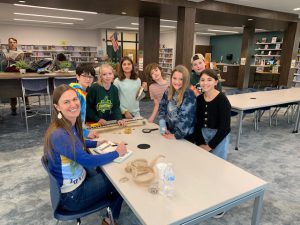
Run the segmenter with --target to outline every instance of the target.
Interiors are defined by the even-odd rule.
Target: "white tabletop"
[[[273,106],[275,105],[288,103],[295,102],[299,102],[300,100],[300,88],[288,88],[290,89],[285,89],[268,91],[264,91],[254,92],[242,94],[231,95],[227,96],[230,102],[233,109],[244,110],[253,109],[263,107]]]
[[[104,166],[103,169],[109,178],[142,223],[149,225],[154,225],[179,224],[187,220],[211,211],[225,204],[233,201],[262,189],[266,188],[266,182],[237,167],[186,141],[182,140],[168,140],[161,136],[158,130],[148,134],[141,133],[141,129],[146,127],[141,127],[133,129],[132,134],[126,134],[115,130],[113,134],[101,133],[101,137],[109,140],[116,141],[125,140],[128,144],[128,149],[133,150],[133,155],[121,164],[113,163]],[[118,182],[123,176],[131,177],[124,170],[126,163],[132,160],[140,158],[144,158],[150,161],[160,154],[165,155],[166,158],[159,161],[172,162],[176,177],[175,184],[175,188],[176,194],[172,199],[161,195],[150,194],[145,187],[138,186],[131,180],[124,183]],[[146,150],[138,149],[137,145],[143,143],[151,145],[151,148]]]

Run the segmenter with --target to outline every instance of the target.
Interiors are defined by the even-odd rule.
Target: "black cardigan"
[[[203,94],[197,97],[197,110],[196,114],[197,118],[197,122],[193,136],[193,140],[196,145],[207,144],[213,149],[228,135],[230,131],[231,107],[230,102],[224,94],[220,92],[212,101],[206,102]],[[202,128],[206,128],[217,129],[216,135],[206,144],[201,131]]]

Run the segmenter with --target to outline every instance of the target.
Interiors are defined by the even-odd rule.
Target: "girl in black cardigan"
[[[205,150],[209,151],[214,154],[223,159],[227,159],[228,148],[229,144],[230,122],[230,118],[231,106],[226,96],[215,88],[218,82],[218,77],[215,71],[210,69],[205,69],[200,74],[200,80],[199,82],[204,94],[197,96],[197,122],[193,137],[195,144],[199,146]]]

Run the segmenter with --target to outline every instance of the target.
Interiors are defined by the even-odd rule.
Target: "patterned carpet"
[[[254,131],[251,115],[245,117],[239,152],[234,150],[234,144],[237,127],[237,117],[232,117],[232,141],[228,161],[269,182],[269,186],[264,198],[264,204],[261,225],[300,225],[300,219],[300,162],[300,135],[291,133],[293,125],[287,123],[281,112],[278,121],[278,126],[268,127],[268,116],[263,116],[259,132]],[[0,109],[1,120],[0,118],[0,169],[1,177],[0,194],[0,225],[20,224],[49,225],[57,223],[53,217],[50,203],[48,178],[40,163],[40,159],[42,152],[42,140],[47,124],[44,118],[31,118],[29,124],[30,134],[26,133],[25,125],[19,116],[14,117],[9,114],[9,108]],[[247,225],[251,223],[253,200],[229,210],[221,219],[209,219],[200,225]],[[138,220],[128,206],[124,202],[118,224],[125,225],[131,225],[140,224]],[[94,214],[82,219],[82,224],[96,225],[100,224],[99,214]],[[152,105],[146,101],[141,102],[142,115],[149,115]],[[76,224],[72,222],[63,222],[60,224]]]

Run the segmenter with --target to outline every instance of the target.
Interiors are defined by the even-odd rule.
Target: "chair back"
[[[226,90],[225,93],[227,95],[232,95],[239,94],[242,92],[240,90],[236,89],[229,89],[231,90]]]
[[[40,78],[22,78],[21,81],[22,87],[22,91],[24,96],[32,96],[46,94],[50,95],[49,89],[49,85],[48,78],[46,77],[42,77]]]
[[[44,156],[42,156],[41,161],[42,164],[49,177],[50,181],[50,192],[51,202],[53,210],[54,215],[58,207],[60,202],[61,192],[59,185],[57,182],[57,181],[53,175],[51,173],[48,166],[48,159]]]
[[[77,82],[77,79],[74,77],[55,77],[53,81],[54,88],[55,88],[60,85],[63,84],[69,85],[70,83]]]

